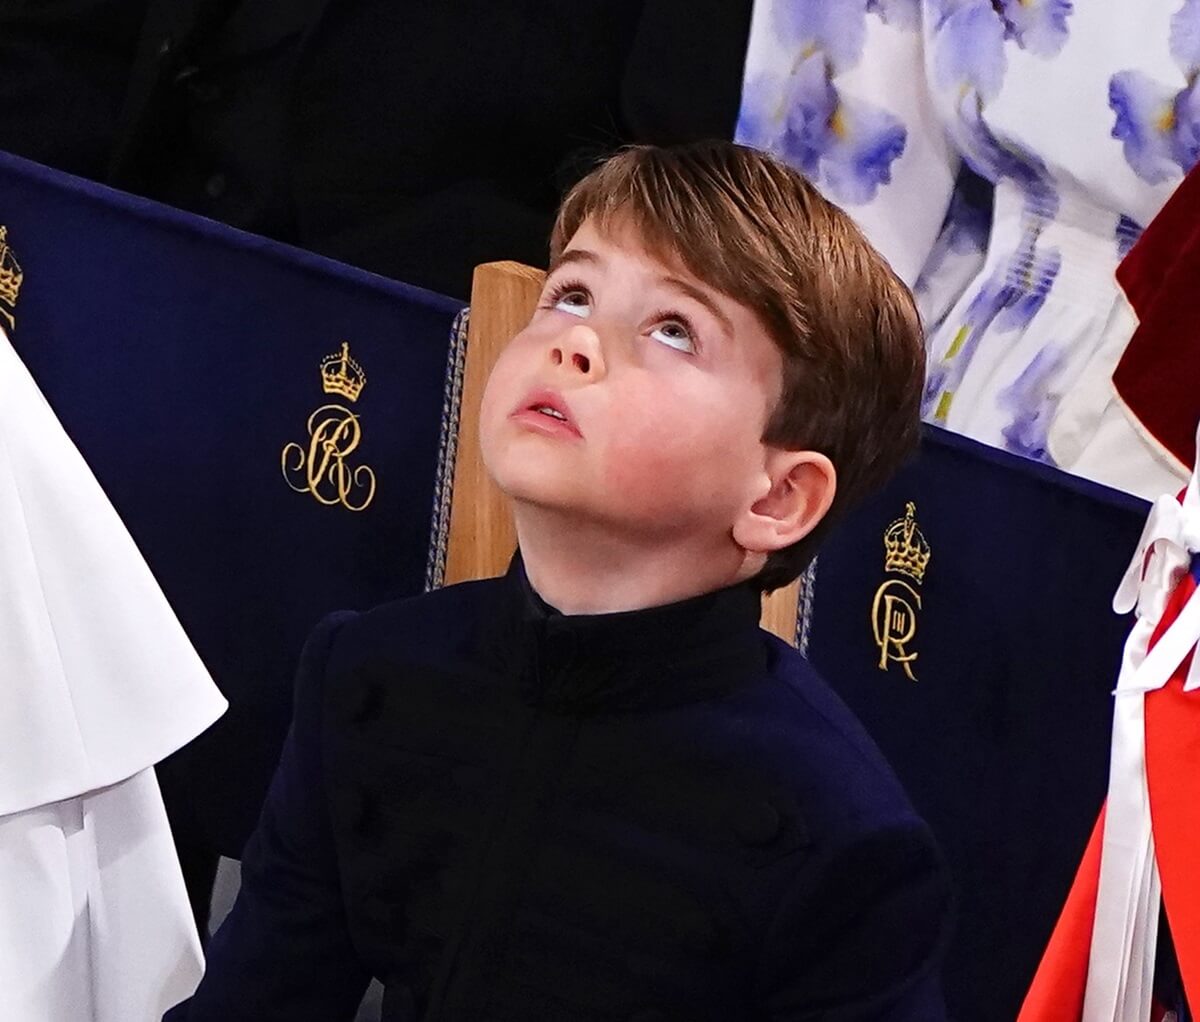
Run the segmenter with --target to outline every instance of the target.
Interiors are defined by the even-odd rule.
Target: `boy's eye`
[[[581,318],[586,318],[590,313],[589,294],[580,288],[575,288],[563,292],[553,297],[553,308],[563,311]]]
[[[689,353],[695,353],[696,349],[691,330],[689,326],[679,320],[670,320],[663,323],[650,333],[652,338],[674,349]]]

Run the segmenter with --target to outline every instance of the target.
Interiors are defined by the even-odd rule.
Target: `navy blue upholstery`
[[[167,764],[168,787],[182,778],[201,830],[215,849],[237,856],[255,820],[290,717],[292,682],[303,641],[316,622],[333,608],[363,608],[423,589],[428,553],[448,346],[460,303],[0,154],[0,225],[6,226],[10,265],[20,265],[22,279],[13,314],[12,342],[118,510],[232,708],[221,722]],[[360,434],[342,469],[330,458],[316,497],[306,488],[311,415],[314,428],[328,422],[315,453],[343,451]],[[322,362],[330,381],[352,393],[359,374],[366,377],[360,394],[326,392]]]
[[[1110,602],[1138,540],[1148,509],[1143,501],[936,429],[927,428],[919,457],[832,534],[819,555],[806,609],[808,652],[815,665],[866,725],[937,837],[951,865],[959,891],[959,918],[943,978],[951,1017],[978,1022],[1012,1022],[1065,898],[1106,789],[1113,689],[1129,621],[1114,614]],[[922,579],[887,569],[884,533],[903,518],[909,501],[928,557]],[[872,610],[879,587],[890,582],[877,608],[882,616],[889,595],[905,595],[915,612],[915,635],[899,649],[894,640],[907,634],[907,610],[894,602],[888,670],[882,672]],[[920,563],[921,538],[904,541],[901,523],[896,556]],[[911,680],[894,656],[916,653]]]

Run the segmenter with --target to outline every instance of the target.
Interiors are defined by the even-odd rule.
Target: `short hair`
[[[656,258],[681,263],[698,279],[752,309],[780,350],[783,363],[781,395],[765,426],[762,442],[782,449],[819,451],[831,459],[837,472],[837,492],[828,514],[804,540],[771,554],[754,582],[765,592],[784,586],[804,571],[829,527],[849,508],[886,481],[912,452],[918,442],[925,356],[919,317],[910,291],[844,212],[822,197],[801,174],[761,151],[728,142],[705,142],[676,147],[633,146],[618,152],[577,183],[562,201],[551,236],[551,257],[555,261],[584,221],[590,219],[602,230],[627,221]]]

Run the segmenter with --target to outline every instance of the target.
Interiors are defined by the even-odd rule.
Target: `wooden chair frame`
[[[503,574],[516,546],[515,530],[505,499],[486,474],[479,443],[479,407],[488,375],[505,343],[529,322],[544,283],[545,272],[511,261],[481,264],[474,272],[467,340],[457,451],[455,464],[444,584]],[[796,641],[799,581],[764,598],[762,626],[794,645]]]

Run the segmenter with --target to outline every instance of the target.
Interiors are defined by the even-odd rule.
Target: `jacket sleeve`
[[[163,1022],[335,1022],[352,1019],[371,977],[352,947],[342,901],[335,850],[324,789],[321,756],[322,689],[327,658],[339,627],[354,615],[344,613],[325,618],[306,643],[298,671],[293,722],[256,828],[246,846],[242,861],[241,889],[232,911],[209,943],[206,974],[192,999],[168,1012]]]
[[[759,998],[771,1022],[944,1022],[946,1015],[940,987],[939,965],[950,922],[950,890],[941,855],[924,824],[891,827],[804,865],[779,903],[767,935],[758,970]]]

